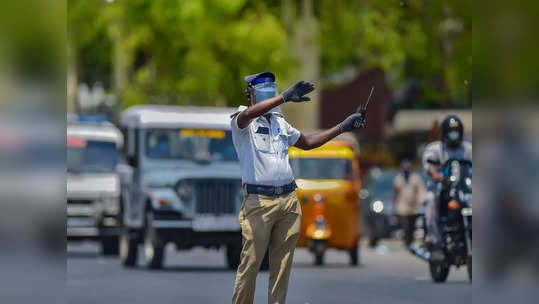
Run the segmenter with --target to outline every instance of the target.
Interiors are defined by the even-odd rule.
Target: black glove
[[[351,115],[347,117],[344,121],[339,124],[339,127],[341,131],[341,133],[348,132],[353,130],[360,129],[365,126],[366,113],[364,111],[360,111],[357,113],[351,114]]]
[[[297,102],[301,102],[308,101],[312,100],[308,97],[303,96],[309,93],[314,90],[314,84],[307,82],[303,81],[299,81],[293,85],[286,90],[282,93],[283,100],[286,102],[290,101]]]

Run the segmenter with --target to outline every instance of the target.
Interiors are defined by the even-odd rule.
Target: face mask
[[[458,131],[452,131],[448,133],[448,137],[451,141],[455,141],[459,139],[460,135]]]
[[[252,85],[251,93],[253,104],[256,104],[264,100],[277,96],[277,88],[274,82],[263,82],[265,83],[260,83],[253,86]],[[278,106],[267,112],[270,113],[274,112],[281,113],[280,106]]]

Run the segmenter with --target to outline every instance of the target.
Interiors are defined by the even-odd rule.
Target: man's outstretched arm
[[[304,150],[308,150],[313,149],[319,147],[337,136],[342,133],[362,128],[365,122],[365,112],[360,113],[356,113],[349,116],[341,123],[327,130],[312,134],[306,135],[301,134],[298,140],[295,145],[297,147]]]
[[[327,130],[320,132],[312,134],[307,135],[301,134],[298,140],[295,145],[297,147],[304,150],[308,150],[316,148],[324,144],[337,136],[342,133],[338,125]]]
[[[237,123],[239,128],[244,129],[254,119],[265,114],[273,108],[280,105],[285,102],[291,101],[296,102],[301,102],[310,101],[310,98],[303,96],[314,90],[314,86],[311,82],[299,81],[279,95],[268,99],[267,99],[250,106],[245,110],[238,114]],[[249,100],[253,96],[247,96]],[[250,94],[247,91],[246,94]]]
[[[263,115],[273,108],[284,103],[284,98],[283,100],[282,94],[274,97],[270,98],[251,106],[239,113],[237,120],[238,127],[242,129],[249,125],[252,120],[258,117]]]

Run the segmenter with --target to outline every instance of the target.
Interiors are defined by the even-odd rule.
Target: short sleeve
[[[439,162],[439,151],[441,148],[440,142],[435,142],[426,146],[425,150],[423,153],[422,162],[424,170],[427,171],[429,167],[429,164],[438,164]]]
[[[231,129],[233,133],[240,134],[246,133],[249,127],[250,126],[247,126],[244,128],[243,129],[239,127],[237,123],[237,119],[239,115],[239,112],[232,117],[231,124]]]
[[[298,140],[301,134],[297,129],[293,127],[287,122],[283,120],[287,130],[287,135],[288,145],[290,146],[294,146]]]

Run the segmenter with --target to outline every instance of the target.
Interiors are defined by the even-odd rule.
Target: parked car
[[[67,128],[67,240],[85,240],[89,239],[100,241],[102,245],[102,253],[108,255],[118,254],[118,240],[121,224],[121,202],[120,179],[117,169],[118,161],[123,142],[123,137],[119,129],[109,122],[69,122]]]
[[[139,247],[143,247],[144,263],[151,268],[162,268],[165,255],[165,244],[174,243],[177,249],[189,249],[196,246],[202,246],[206,248],[219,248],[226,245],[226,259],[230,269],[239,266],[241,247],[241,238],[240,227],[237,216],[242,200],[241,175],[238,158],[233,145],[230,127],[230,115],[236,110],[232,108],[161,106],[134,106],[121,113],[121,126],[126,138],[125,152],[127,163],[121,167],[124,196],[124,220],[125,228],[120,241],[120,255],[124,266],[136,266]]]
[[[393,232],[398,228],[398,221],[393,212],[393,181],[398,172],[394,170],[381,170],[378,168],[374,168],[366,175],[363,184],[363,189],[360,193],[361,202],[362,202],[365,226],[368,236],[369,246],[375,247],[380,239],[391,237]]]

